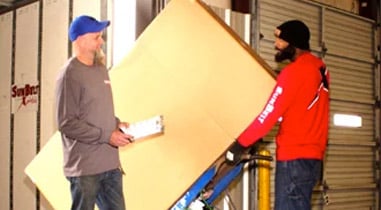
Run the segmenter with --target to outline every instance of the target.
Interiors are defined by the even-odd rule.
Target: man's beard
[[[98,49],[100,50],[95,51],[94,56],[94,62],[98,64],[101,64],[106,65],[106,57],[102,49]]]
[[[282,49],[283,50],[277,49],[280,51],[275,54],[275,61],[277,62],[281,62],[288,59],[292,61],[294,58],[296,52],[296,48],[294,46],[290,45],[289,44],[286,48]]]

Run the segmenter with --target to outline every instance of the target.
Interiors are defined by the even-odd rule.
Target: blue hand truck
[[[215,165],[210,168],[203,173],[189,189],[169,210],[194,210],[190,206],[196,202],[200,205],[197,209],[210,210],[214,209],[213,203],[235,178],[237,178],[243,171],[244,164],[250,161],[255,160],[266,160],[271,161],[274,159],[270,156],[266,156],[253,154],[246,154],[242,156],[241,161],[235,165],[229,165],[225,160],[217,166]]]

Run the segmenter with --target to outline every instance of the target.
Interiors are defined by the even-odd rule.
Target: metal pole
[[[258,184],[259,194],[258,199],[259,197],[258,209],[263,210],[270,210],[270,161],[266,160],[259,160],[258,163],[258,177],[259,175]],[[264,149],[260,151],[259,150],[259,154],[265,156],[270,156],[270,152]]]

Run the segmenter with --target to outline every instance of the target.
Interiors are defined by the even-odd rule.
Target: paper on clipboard
[[[123,127],[119,129],[123,132],[132,136],[134,138],[130,140],[134,141],[154,135],[163,133],[164,131],[163,117],[162,115],[158,115],[148,119],[136,122],[137,123],[130,124],[129,128]]]

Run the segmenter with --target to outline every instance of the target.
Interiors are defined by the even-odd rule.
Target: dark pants
[[[71,210],[94,210],[95,202],[100,210],[125,210],[125,206],[123,194],[122,174],[120,169],[116,169],[99,174],[87,176],[73,177],[66,177],[70,182],[70,187],[72,199],[72,203]]]
[[[275,210],[311,210],[311,202],[312,192],[315,185],[320,178],[321,174],[322,166],[322,160],[302,159],[287,161],[277,161],[276,164],[275,191]]]

